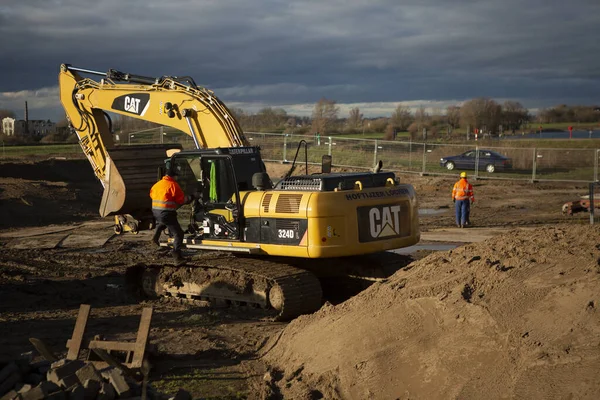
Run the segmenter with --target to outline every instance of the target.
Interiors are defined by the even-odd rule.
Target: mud
[[[473,181],[476,200],[472,210],[472,229],[455,229],[450,191],[455,179],[409,175],[400,178],[415,185],[421,208],[438,211],[421,215],[422,243],[457,243],[458,248],[439,252],[424,248],[410,255],[417,261],[403,268],[387,281],[376,283],[364,291],[344,290],[331,278],[324,278],[327,302],[317,313],[286,323],[259,320],[240,308],[212,309],[185,302],[146,300],[126,288],[126,269],[139,263],[168,264],[171,259],[149,246],[150,233],[115,236],[111,220],[96,216],[102,190],[85,159],[0,163],[0,362],[31,350],[28,337],[40,337],[60,355],[71,335],[80,303],[93,305],[88,332],[116,340],[134,340],[142,307],[154,306],[150,341],[156,344],[161,355],[153,360],[152,380],[158,389],[174,393],[183,386],[199,397],[224,398],[566,398],[597,398],[600,392],[589,371],[599,371],[597,299],[599,231],[588,226],[589,217],[583,213],[568,217],[561,213],[562,204],[587,193],[586,184]],[[269,164],[271,177],[281,176],[290,166]]]

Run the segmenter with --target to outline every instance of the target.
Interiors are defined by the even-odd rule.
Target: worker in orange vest
[[[164,230],[168,229],[173,238],[173,257],[176,265],[186,262],[181,253],[181,246],[183,242],[184,233],[177,219],[177,209],[183,205],[191,202],[198,195],[186,196],[179,185],[174,178],[177,171],[173,168],[168,168],[165,175],[162,179],[152,186],[150,192],[150,196],[152,200],[152,211],[157,224],[155,232],[153,236],[152,241],[156,246],[160,246],[159,238]]]
[[[458,227],[463,228],[470,224],[469,218],[470,214],[470,204],[475,201],[472,185],[467,180],[467,172],[461,172],[459,181],[455,182],[452,192],[452,199],[455,204],[456,223]]]

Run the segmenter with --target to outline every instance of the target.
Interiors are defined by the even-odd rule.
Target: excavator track
[[[147,265],[133,267],[134,272],[129,271],[129,275],[135,275],[143,293],[150,298],[166,297],[205,301],[212,305],[246,306],[264,310],[268,319],[279,321],[290,320],[300,315],[314,312],[320,308],[322,295],[320,282],[313,273],[286,264],[267,261],[259,259],[221,255],[219,256],[206,256],[177,267],[166,265]]]

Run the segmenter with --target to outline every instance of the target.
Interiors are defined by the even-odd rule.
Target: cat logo
[[[115,98],[112,105],[112,109],[124,112],[135,114],[140,116],[144,116],[150,104],[150,95],[146,93],[137,93],[134,95],[125,95]]]
[[[359,239],[360,243],[403,237],[410,235],[410,205],[406,202],[392,204],[369,206],[362,206],[357,208],[358,215]]]
[[[137,114],[139,114],[139,105],[141,100],[136,98],[132,98],[128,96],[126,96],[124,102],[124,107],[125,111],[131,112]]]
[[[400,227],[399,217],[400,211],[400,205],[394,206],[387,206],[379,208],[373,208],[369,211],[370,235],[374,238],[380,238],[399,235]]]

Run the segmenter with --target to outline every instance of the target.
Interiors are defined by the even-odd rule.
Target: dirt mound
[[[6,162],[1,164],[0,173],[0,177],[6,178],[7,177],[18,178],[28,180],[40,180],[56,182],[91,182],[96,181],[92,168],[87,160],[71,160],[50,159],[37,162]]]
[[[313,315],[301,317],[291,323],[279,337],[272,339],[265,357],[274,368],[271,375],[271,388],[289,398],[338,398],[365,399],[369,398],[436,399],[463,398],[599,398],[600,390],[597,374],[600,369],[600,226],[558,225],[554,227],[517,230],[482,243],[466,245],[453,251],[433,254],[398,272],[386,282],[377,284],[350,300],[337,306],[326,306]]]
[[[98,216],[98,209],[102,193],[102,187],[96,178],[87,160],[58,160],[52,159],[39,162],[6,162],[0,164],[0,229],[27,226],[38,226],[50,224],[80,221]]]

